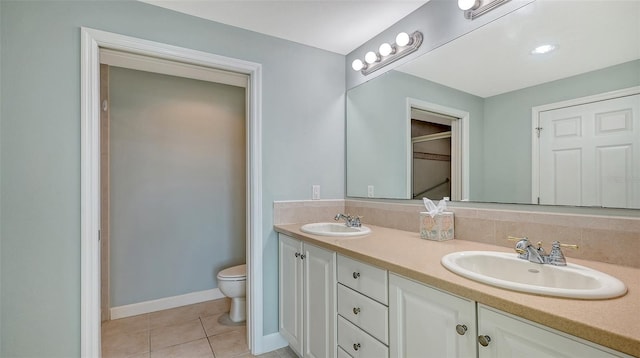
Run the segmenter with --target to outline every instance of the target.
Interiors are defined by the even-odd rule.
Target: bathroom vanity
[[[528,354],[534,356],[624,357],[640,355],[640,322],[636,319],[640,308],[640,269],[582,260],[569,260],[578,264],[596,269],[621,279],[629,290],[625,296],[604,300],[583,300],[541,296],[507,290],[479,283],[454,274],[443,267],[439,259],[452,252],[481,250],[509,252],[508,248],[461,240],[441,242],[422,240],[417,233],[372,226],[370,235],[345,238],[314,235],[302,232],[299,224],[274,226],[280,237],[280,331],[300,356],[377,357],[416,357],[428,352],[433,356],[460,357],[516,357]],[[288,331],[299,327],[301,341],[292,338]],[[291,273],[291,265],[303,267]],[[295,324],[286,315],[300,319]]]

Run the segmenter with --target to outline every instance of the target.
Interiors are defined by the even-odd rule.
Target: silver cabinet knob
[[[354,279],[358,279],[360,277],[360,273],[358,272],[353,272],[353,277]]]
[[[356,352],[357,351],[359,350],[361,346],[360,343],[357,343],[353,344],[353,348]]]
[[[300,253],[296,252],[295,255],[296,258],[300,257]]]
[[[463,325],[460,324],[456,325],[456,332],[460,335],[465,335],[468,329],[466,325]]]
[[[302,254],[300,254],[300,258],[304,260],[306,257],[306,255]]]
[[[353,309],[353,313],[356,315],[360,313],[361,309],[358,307],[356,308],[355,306]]]
[[[486,347],[488,346],[491,341],[491,340],[490,336],[486,335],[480,335],[482,336],[478,336],[478,342],[481,346]]]

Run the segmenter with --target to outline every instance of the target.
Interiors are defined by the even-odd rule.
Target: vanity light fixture
[[[383,43],[379,48],[379,52],[380,56],[387,56],[395,52],[395,48],[393,47],[388,43]]]
[[[406,32],[402,32],[397,35],[395,40],[397,45],[401,47],[407,46],[411,41],[411,39],[407,33]]]
[[[362,60],[358,59],[357,59],[352,62],[352,66],[353,70],[358,71],[362,70],[365,66],[365,65]]]
[[[376,62],[380,61],[380,56],[378,56],[378,54],[372,51],[370,51],[365,54],[365,62],[370,65]]]
[[[477,9],[481,5],[481,1],[479,0],[458,0],[458,5],[460,9],[464,11],[473,10]]]
[[[540,55],[548,53],[553,51],[557,49],[557,46],[552,44],[545,44],[537,47],[532,50],[531,53],[533,55]]]
[[[360,71],[363,75],[367,75],[415,51],[419,48],[423,40],[422,32],[416,31],[410,35],[404,32],[399,33],[394,44],[384,43],[379,46],[378,52],[370,51],[365,54],[364,61],[360,59],[355,59],[352,63],[353,70]]]
[[[502,5],[511,0],[458,0],[458,7],[464,11],[464,17],[467,19],[472,20]]]

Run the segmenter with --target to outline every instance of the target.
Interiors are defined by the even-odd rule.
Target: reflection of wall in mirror
[[[390,71],[382,76],[349,90],[347,94],[347,197],[367,197],[367,185],[375,185],[375,193],[377,198],[409,199],[411,194],[410,166],[409,125],[407,110],[407,97],[453,108],[469,113],[470,182],[469,197],[477,201],[482,187],[482,137],[483,99],[479,97],[396,71]]]
[[[407,118],[406,107],[407,98],[414,98],[470,112],[469,128],[470,183],[469,200],[511,203],[531,203],[531,107],[640,85],[640,59],[607,68],[491,97],[485,99],[407,74],[393,71],[350,90],[347,95],[347,197],[366,197],[367,182],[374,181],[385,184],[380,188],[376,187],[376,198],[408,198],[406,158],[410,155],[406,149]]]
[[[559,80],[491,97],[485,99],[484,144],[484,180],[483,201],[518,203],[531,203],[532,174],[531,157],[531,109],[536,106],[613,91],[640,85],[640,59],[630,62]]]

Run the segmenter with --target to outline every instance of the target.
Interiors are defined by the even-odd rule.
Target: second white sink
[[[616,278],[601,272],[582,266],[569,263],[565,266],[555,266],[547,264],[538,264],[517,258],[517,254],[487,251],[463,251],[445,255],[441,260],[442,265],[451,271],[462,276],[487,284],[503,288],[530,293],[561,297],[585,299],[597,299],[612,298],[624,295],[627,290],[625,284]]]
[[[364,226],[358,227],[348,227],[343,223],[339,223],[323,222],[321,223],[317,223],[305,224],[300,228],[303,232],[316,235],[328,236],[347,237],[366,235],[371,232],[370,228]]]

